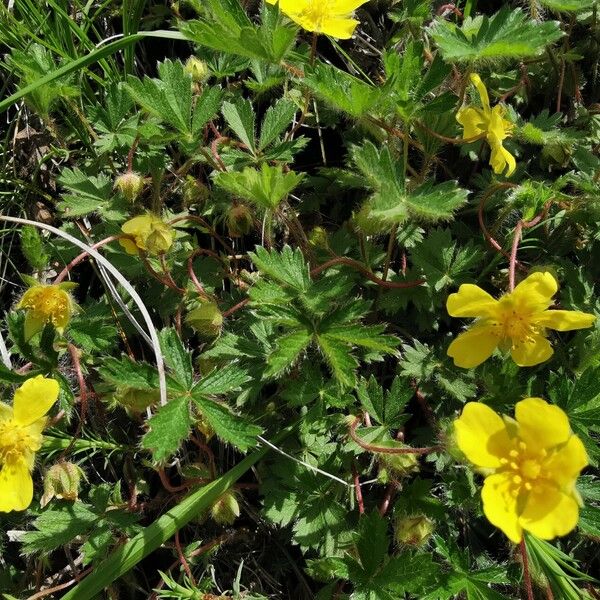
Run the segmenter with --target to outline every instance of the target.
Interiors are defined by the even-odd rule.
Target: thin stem
[[[364,514],[365,512],[364,502],[358,472],[355,464],[353,461],[352,467],[352,471],[354,484],[354,488],[358,507],[359,514]]]
[[[55,284],[61,283],[67,276],[71,270],[85,259],[91,255],[87,251],[80,254],[69,263],[67,264],[54,281],[54,285]],[[94,249],[97,249],[113,241],[115,241],[125,236],[118,235],[114,235],[100,241],[90,247]]]
[[[393,448],[365,443],[356,433],[356,430],[360,422],[360,417],[356,417],[349,429],[349,434],[353,441],[357,443],[360,447],[373,453],[392,454],[399,454],[403,455],[410,454],[416,454],[420,455],[429,454],[440,450],[442,446],[438,446],[415,448],[410,447],[402,448]]]
[[[520,220],[515,228],[515,229],[509,265],[509,291],[512,292],[515,287],[515,272],[517,257],[518,248],[522,234],[523,222],[524,221]]]
[[[325,270],[333,266],[340,265],[348,266],[361,272],[366,278],[380,286],[390,289],[400,289],[416,287],[424,284],[425,280],[421,279],[412,281],[402,282],[388,282],[378,277],[368,270],[366,266],[355,260],[345,257],[337,257],[317,267],[311,271],[311,277],[315,277]]]
[[[226,318],[230,316],[247,305],[248,304],[250,300],[249,299],[245,299],[243,300],[226,311],[222,313],[223,318]]]
[[[531,577],[529,568],[529,564],[526,545],[524,536],[522,538],[520,544],[520,550],[522,559],[523,567],[523,576],[526,589],[527,595],[528,600],[535,600],[534,597]]]
[[[311,46],[310,60],[309,61],[311,66],[313,66],[315,62],[317,50],[318,35],[315,31],[313,34]]]
[[[387,487],[384,497],[379,508],[379,514],[383,517],[388,512],[389,508],[398,488],[398,484],[395,482],[391,482]]]

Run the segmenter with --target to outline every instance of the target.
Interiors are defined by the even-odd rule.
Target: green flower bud
[[[329,247],[328,240],[328,236],[327,231],[323,228],[318,226],[313,228],[309,235],[309,243],[313,246],[317,248],[321,248],[326,249]]]
[[[220,336],[223,321],[223,316],[216,303],[212,302],[204,302],[187,314],[185,321],[188,325],[204,339],[211,339]]]
[[[135,414],[139,414],[143,412],[148,408],[158,403],[160,399],[160,392],[157,390],[142,390],[125,386],[117,389],[113,397],[117,404],[123,407],[128,413]]]
[[[228,490],[211,506],[211,517],[217,524],[224,525],[232,525],[236,519],[240,514],[239,504],[236,498],[235,494],[232,490]]]
[[[245,205],[238,204],[229,209],[226,219],[230,237],[241,237],[249,233],[253,226],[253,216],[251,210]]]
[[[209,191],[206,185],[201,182],[191,175],[187,175],[183,184],[183,200],[186,207],[189,207],[193,205],[201,205],[205,204],[209,196]]]
[[[54,498],[74,501],[78,499],[78,494],[82,471],[77,465],[68,462],[64,462],[53,465],[46,473],[44,479],[44,493],[40,502],[42,508],[45,506]]]
[[[128,172],[119,176],[115,181],[115,186],[129,202],[133,202],[138,198],[144,187],[144,180],[142,176],[133,172]]]
[[[419,464],[417,455],[413,454],[397,454],[379,453],[380,466],[379,479],[385,482],[391,479],[395,479],[407,476],[414,472],[419,470]]]
[[[210,76],[210,71],[207,63],[198,58],[192,55],[185,63],[185,71],[192,76],[192,80],[196,83],[203,83],[207,81]]]
[[[399,544],[407,546],[419,547],[425,545],[435,529],[435,523],[424,515],[417,515],[409,517],[404,516],[397,520],[394,527],[396,540]]]

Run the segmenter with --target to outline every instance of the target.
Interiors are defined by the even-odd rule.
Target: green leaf
[[[259,142],[259,149],[263,150],[280,136],[283,132],[291,123],[297,109],[295,104],[287,100],[282,99],[268,109],[262,122],[261,131]]]
[[[458,285],[472,280],[473,272],[482,260],[482,253],[469,242],[461,248],[453,240],[449,229],[435,229],[419,244],[411,251],[411,257],[415,265],[423,270],[428,285],[434,292],[439,292],[445,288]]]
[[[590,10],[597,4],[597,0],[540,0],[541,4],[551,10],[558,12],[580,12]]]
[[[147,363],[136,362],[126,356],[122,356],[120,360],[113,357],[105,357],[99,369],[99,373],[104,380],[118,387],[125,386],[140,390],[158,390],[158,379],[155,367]]]
[[[402,224],[411,219],[435,223],[452,219],[455,211],[467,201],[467,191],[458,187],[456,182],[449,181],[436,185],[428,181],[410,192],[406,190],[402,159],[393,159],[388,145],[383,145],[380,151],[368,140],[363,146],[352,146],[351,157],[356,166],[365,178],[374,193],[365,206],[367,217],[386,226]]]
[[[255,446],[257,442],[256,437],[262,433],[262,428],[249,422],[245,419],[232,413],[226,406],[208,399],[201,395],[194,394],[193,399],[197,407],[202,415],[214,430],[217,436],[224,441],[229,443],[244,452]]]
[[[343,387],[352,387],[355,383],[355,373],[358,363],[348,347],[344,342],[326,335],[317,335],[317,341],[326,361],[330,368],[334,376]]]
[[[383,387],[379,384],[373,375],[367,380],[361,379],[357,388],[357,395],[364,409],[379,423],[389,429],[395,429],[399,427],[406,421],[406,417],[403,416],[403,412],[407,405],[414,395],[414,390],[408,385],[404,379],[398,376],[394,378],[392,385],[389,391],[384,391]]]
[[[384,335],[385,325],[377,325],[349,324],[347,325],[333,325],[321,329],[321,335],[325,334],[330,339],[334,339],[342,341],[353,346],[357,346],[379,351],[387,354],[398,355],[397,347],[400,343],[399,339],[391,335]]]
[[[387,533],[388,525],[386,520],[381,517],[377,511],[372,512],[361,516],[359,523],[356,545],[360,562],[367,576],[373,576],[381,566],[387,556],[387,552],[389,544]]]
[[[300,249],[291,250],[293,249],[286,245],[280,253],[275,250],[269,251],[260,246],[257,246],[254,253],[249,253],[250,258],[260,271],[280,283],[288,286],[299,292],[306,292],[311,284],[308,265],[307,265]]]
[[[318,62],[312,69],[307,69],[303,83],[320,99],[336,109],[344,112],[355,118],[364,116],[375,107],[380,98],[380,90],[333,66]]]
[[[312,340],[312,336],[306,329],[294,332],[277,337],[277,347],[269,355],[267,359],[268,368],[265,372],[265,377],[272,377],[278,375],[291,367]]]
[[[165,405],[160,407],[156,413],[148,422],[149,430],[142,438],[142,447],[151,451],[153,459],[156,463],[164,462],[179,450],[181,444],[189,435],[192,422],[189,404],[189,397],[181,396],[170,401]]]
[[[431,35],[439,47],[445,60],[449,62],[466,62],[473,63],[507,58],[520,59],[537,56],[548,46],[564,36],[557,21],[539,22],[532,20],[519,8],[515,9],[506,6],[493,16],[479,16],[465,19],[460,27],[447,19],[438,19],[431,29]]]
[[[224,102],[222,108],[222,113],[225,120],[229,126],[240,140],[254,153],[256,152],[255,140],[256,130],[256,119],[252,103],[246,99],[239,99],[234,103],[228,102]]]
[[[172,374],[183,386],[187,390],[192,389],[194,373],[192,365],[191,352],[185,348],[175,329],[171,328],[166,328],[159,332],[159,339],[164,358],[166,365],[172,369]]]
[[[72,218],[78,218],[104,209],[112,193],[112,182],[104,173],[97,176],[88,174],[77,168],[64,168],[57,180],[69,193],[62,195],[62,199],[57,205],[63,217]]]
[[[36,530],[26,532],[22,539],[22,549],[25,554],[40,552],[48,553],[63,545],[70,543],[74,538],[91,530],[100,517],[89,509],[83,502],[72,502],[54,502],[32,522]]]
[[[212,371],[197,383],[192,390],[194,395],[212,396],[225,394],[240,389],[244,384],[250,380],[248,372],[236,364],[231,364],[221,368]]]
[[[106,313],[106,307],[102,305],[97,305],[93,307],[86,306],[82,311],[73,317],[69,324],[67,334],[73,341],[75,345],[91,353],[107,353],[113,350],[117,344],[118,330],[114,324],[112,315]]]
[[[259,170],[248,166],[242,172],[218,172],[214,178],[215,183],[233,195],[247,200],[264,209],[273,211],[277,209],[281,201],[299,185],[305,174],[298,174],[293,171],[284,172],[282,165],[273,166],[263,163]]]

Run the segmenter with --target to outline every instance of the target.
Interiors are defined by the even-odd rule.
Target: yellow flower
[[[487,360],[497,347],[509,351],[515,363],[520,366],[533,366],[548,360],[553,354],[552,346],[546,338],[546,329],[568,331],[590,327],[597,318],[593,315],[577,311],[557,310],[548,310],[558,286],[554,277],[548,272],[535,272],[515,287],[514,291],[506,294],[497,300],[476,285],[470,284],[461,285],[458,292],[450,295],[447,301],[447,310],[451,317],[473,317],[478,318],[474,325],[455,339],[448,348],[448,355],[454,359],[454,365],[465,368],[473,368]]]
[[[25,338],[29,339],[34,335],[42,330],[46,324],[51,323],[59,333],[63,332],[76,308],[75,304],[67,290],[74,286],[70,283],[62,283],[57,285],[34,285],[26,291],[17,305],[17,309],[24,309],[26,313],[24,327]]]
[[[359,22],[352,17],[354,11],[369,0],[265,0],[270,4],[279,4],[280,10],[296,23],[306,30],[320,34],[325,34],[340,39],[347,39],[351,38]]]
[[[120,230],[128,236],[119,240],[120,245],[125,249],[127,253],[135,255],[140,251],[154,255],[162,254],[169,250],[174,241],[175,233],[172,227],[153,214],[147,213],[147,214],[132,218],[123,224]]]
[[[478,74],[471,74],[470,78],[472,83],[477,89],[481,98],[482,108],[478,108],[470,106],[461,108],[458,112],[456,117],[458,122],[464,127],[463,138],[467,139],[479,136],[485,136],[491,149],[490,164],[496,174],[501,174],[506,170],[506,177],[512,175],[516,168],[516,159],[503,146],[502,141],[510,136],[514,124],[504,118],[506,110],[504,106],[498,105],[491,108],[487,90]]]
[[[31,474],[33,469],[35,454],[42,446],[42,432],[47,422],[46,414],[58,397],[59,385],[57,381],[39,375],[26,381],[15,393],[13,407],[0,402],[0,512],[25,510],[31,502],[33,494],[33,484]]]
[[[511,541],[519,543],[525,530],[542,539],[548,540],[568,533],[577,526],[581,500],[575,486],[580,471],[588,465],[588,458],[581,440],[571,432],[567,416],[561,409],[539,398],[526,398],[515,405],[515,418],[501,417],[486,405],[476,402],[467,403],[461,416],[454,424],[456,442],[469,461],[486,475],[482,492],[484,514],[492,524],[502,530]]]

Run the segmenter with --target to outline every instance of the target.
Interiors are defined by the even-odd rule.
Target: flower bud
[[[121,228],[122,232],[127,235],[118,241],[128,254],[139,254],[140,251],[153,255],[158,255],[163,254],[171,248],[175,238],[175,232],[173,228],[157,216],[150,213],[132,218],[124,223]]]
[[[238,204],[229,209],[226,219],[230,237],[241,237],[249,233],[253,225],[253,216],[251,211],[246,205]]]
[[[189,312],[185,320],[188,325],[204,339],[211,339],[220,336],[223,320],[223,316],[216,303],[208,301],[202,303],[196,308]]]
[[[138,198],[144,187],[144,180],[142,176],[134,172],[126,172],[115,179],[115,186],[129,202],[133,202]]]
[[[203,205],[208,200],[209,192],[208,187],[191,175],[187,175],[184,181],[182,190],[184,203],[187,208],[193,205]]]
[[[399,454],[379,453],[380,466],[379,479],[386,482],[390,479],[395,479],[405,477],[419,469],[419,464],[417,455],[411,453],[403,454]]]
[[[42,508],[55,498],[73,501],[77,500],[82,471],[77,465],[67,462],[63,462],[53,465],[46,473],[44,479],[44,493],[41,499],[40,504]]]
[[[309,235],[309,243],[313,246],[317,248],[327,249],[329,247],[327,231],[323,228],[318,226],[313,228]]]
[[[192,55],[185,63],[185,71],[191,75],[192,79],[195,83],[204,83],[209,79],[210,75],[210,70],[206,62]]]
[[[236,498],[235,494],[232,490],[228,490],[211,506],[211,517],[218,525],[232,525],[236,519],[240,514],[239,504]]]
[[[124,386],[117,389],[113,397],[116,403],[123,407],[128,413],[139,414],[143,412],[148,408],[158,403],[160,399],[160,394],[159,390],[144,390],[132,388],[127,386]]]
[[[432,534],[435,529],[434,522],[424,515],[417,515],[415,516],[398,518],[394,527],[396,543],[407,546],[419,547],[424,545]]]

